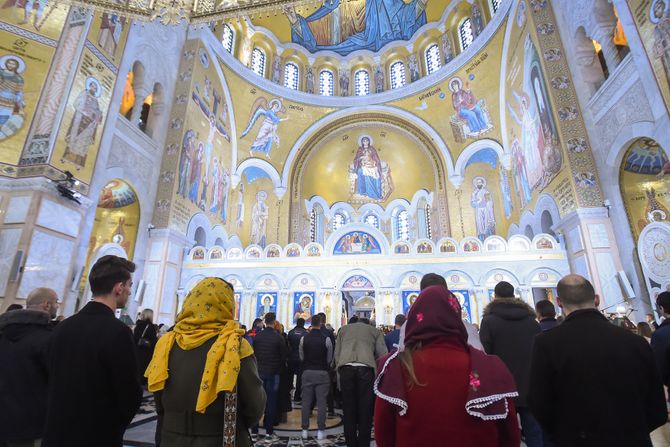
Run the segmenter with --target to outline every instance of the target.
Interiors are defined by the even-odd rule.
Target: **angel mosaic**
[[[265,97],[260,97],[252,104],[249,122],[246,128],[241,135],[243,139],[255,126],[259,118],[263,117],[261,124],[255,139],[250,148],[250,154],[252,157],[254,152],[263,152],[269,160],[273,144],[279,147],[280,139],[277,131],[280,122],[288,119],[288,117],[280,118],[278,114],[286,114],[286,109],[279,98],[274,98],[268,102]]]

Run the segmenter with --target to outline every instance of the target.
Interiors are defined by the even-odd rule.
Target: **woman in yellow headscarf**
[[[258,423],[264,411],[265,395],[252,348],[243,336],[244,332],[233,318],[234,302],[232,286],[221,278],[208,277],[199,282],[188,294],[173,330],[159,339],[151,362],[146,371],[149,390],[154,392],[158,417],[157,437],[160,436],[160,447],[218,447],[223,446],[247,447],[253,446],[248,429]]]

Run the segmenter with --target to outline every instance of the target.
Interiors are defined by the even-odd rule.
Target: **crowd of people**
[[[316,408],[316,440],[325,440],[328,417],[341,411],[346,447],[370,447],[373,426],[378,447],[438,445],[484,447],[543,447],[651,447],[650,432],[668,422],[665,386],[670,385],[670,292],[660,293],[656,299],[661,324],[651,314],[632,331],[614,323],[599,311],[600,298],[589,281],[578,275],[567,275],[558,282],[556,304],[563,314],[557,318],[556,307],[550,300],[538,301],[534,308],[515,296],[515,288],[505,281],[495,285],[494,298],[484,309],[480,329],[463,319],[461,305],[441,275],[427,274],[422,278],[420,295],[406,315],[396,315],[394,328],[385,335],[367,319],[354,316],[336,332],[327,324],[325,314],[314,314],[309,322],[299,318],[288,334],[271,311],[255,321],[249,331],[234,319],[234,288],[222,278],[205,277],[189,293],[173,327],[163,334],[154,323],[151,310],[143,311],[132,332],[114,313],[126,305],[132,286],[133,262],[107,255],[96,262],[88,277],[94,298],[72,317],[57,321],[58,295],[51,289],[39,288],[29,294],[24,308],[8,309],[0,318],[0,446],[6,447],[122,447],[124,433],[140,406],[144,388],[154,394],[157,416],[156,445],[164,447],[253,446],[262,434],[268,442],[276,441],[275,426],[286,421],[288,412],[299,409],[303,439],[310,437],[310,418]]]

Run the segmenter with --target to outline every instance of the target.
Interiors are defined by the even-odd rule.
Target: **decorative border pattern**
[[[85,47],[89,49],[95,56],[99,58],[108,69],[116,76],[118,75],[118,69],[99,49],[91,42],[87,39],[85,43]]]
[[[50,46],[55,48],[58,42],[55,40],[21,28],[4,22],[0,21],[0,30],[9,32],[17,35],[21,37],[29,39],[45,45]]]

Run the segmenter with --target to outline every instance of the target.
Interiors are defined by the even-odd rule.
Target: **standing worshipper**
[[[141,382],[146,385],[146,379],[144,376],[144,372],[148,366],[152,358],[157,341],[157,334],[156,327],[153,323],[153,310],[149,309],[144,309],[141,313],[140,317],[135,326],[133,333],[135,344],[137,348],[138,370]]]
[[[274,433],[274,424],[278,407],[278,397],[280,381],[280,376],[282,365],[286,360],[287,347],[284,339],[280,333],[278,333],[274,326],[276,319],[275,312],[268,312],[265,316],[265,328],[256,334],[254,341],[254,349],[258,363],[258,367],[260,378],[263,382],[264,389],[267,396],[267,400],[265,405],[263,425],[266,432],[266,440],[273,442],[279,439]]]
[[[296,322],[296,327],[289,331],[288,336],[288,340],[290,349],[288,363],[291,384],[295,375],[296,379],[296,383],[293,398],[294,402],[299,402],[302,400],[301,395],[301,387],[302,365],[301,359],[299,353],[300,340],[308,333],[304,326],[305,322],[305,318],[298,318]]]
[[[659,371],[663,382],[666,386],[670,386],[670,292],[666,291],[658,294],[656,301],[658,310],[664,318],[656,331],[654,331],[651,337],[651,347],[654,353]]]
[[[360,321],[345,325],[338,331],[335,350],[335,357],[342,398],[343,419],[345,438],[347,447],[369,447],[370,443],[373,416],[374,398],[373,386],[376,368],[376,359],[387,353],[383,335],[379,330],[368,324]]]
[[[187,296],[174,328],[159,340],[152,360],[146,372],[150,391],[154,391],[159,422],[161,447],[216,447],[233,444],[238,447],[248,447],[253,446],[248,429],[258,423],[263,411],[265,396],[251,347],[244,337],[244,332],[233,318],[234,302],[232,286],[222,279],[209,277],[200,281]],[[227,410],[226,404],[232,402],[232,413]]]
[[[610,323],[598,310],[599,298],[590,282],[578,275],[570,274],[561,279],[557,287],[557,302],[566,316],[560,325],[537,336],[534,342],[531,365],[528,399],[531,409],[555,447],[652,447],[649,432],[666,423],[667,413],[663,388],[651,349],[644,339],[627,330]]]
[[[108,255],[99,259],[92,268],[89,275],[89,282],[93,298],[79,313],[63,321],[57,325],[52,336],[49,357],[49,384],[47,413],[43,447],[121,447],[124,432],[140,405],[142,394],[132,333],[128,327],[115,317],[115,310],[125,306],[130,295],[135,264],[118,256]]]
[[[537,319],[539,322],[542,331],[552,329],[558,325],[556,318],[556,313],[554,305],[551,301],[547,300],[540,300],[535,305],[535,310],[537,314]]]
[[[524,441],[528,447],[542,447],[544,443],[542,430],[528,407],[527,394],[532,347],[534,336],[541,332],[540,326],[535,319],[535,311],[523,301],[514,297],[514,288],[509,282],[501,281],[494,287],[495,299],[485,307],[479,334],[486,353],[499,356],[514,376],[519,395],[515,402],[517,412],[520,417]]]
[[[519,447],[520,435],[512,398],[517,395],[512,375],[498,357],[488,355],[467,345],[467,333],[461,318],[461,308],[457,298],[444,286],[435,285],[425,288],[409,311],[404,338],[398,350],[379,361],[381,371],[376,380],[375,431],[376,442],[379,447],[445,445],[451,447]]]
[[[312,319],[310,331],[299,340],[299,357],[303,364],[303,404],[301,410],[302,439],[308,439],[309,421],[315,399],[317,404],[317,440],[325,440],[325,430],[327,406],[327,401],[330,385],[330,378],[329,371],[333,356],[333,348],[331,340],[319,329],[321,318],[316,314]]]
[[[0,316],[0,407],[4,410],[0,422],[0,444],[10,447],[39,447],[43,434],[47,403],[48,375],[48,346],[52,331],[51,320],[56,317],[58,308],[56,291],[48,288],[39,288],[30,292],[27,298],[27,309],[6,313]]]
[[[397,314],[394,323],[396,328],[384,336],[385,342],[388,352],[390,352],[396,349],[399,343],[400,335],[400,330],[406,319],[405,315],[401,314]]]

